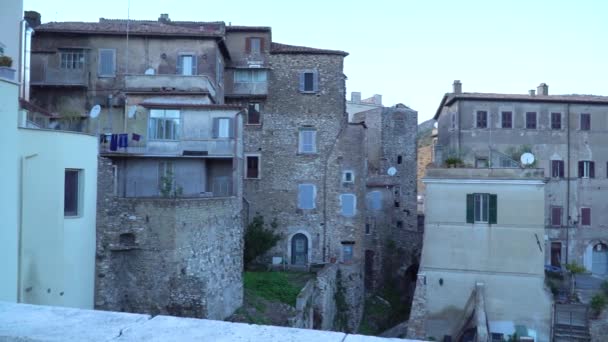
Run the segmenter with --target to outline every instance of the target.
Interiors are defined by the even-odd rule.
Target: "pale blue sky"
[[[306,1],[234,0],[229,1],[161,0],[131,0],[130,15],[131,19],[157,19],[160,13],[169,13],[171,20],[224,21],[236,25],[272,26],[273,41],[290,44],[342,50],[351,53],[345,60],[348,99],[351,91],[361,91],[364,98],[378,93],[383,95],[385,105],[403,103],[419,111],[419,122],[432,117],[444,93],[450,91],[453,79],[461,79],[464,91],[482,92],[525,93],[542,82],[548,83],[551,94],[570,93],[608,95],[608,2],[604,0],[548,1],[521,0],[485,1],[378,0],[374,1],[310,0]],[[100,18],[127,18],[127,0],[24,0],[24,9],[40,11],[43,21],[96,21]]]

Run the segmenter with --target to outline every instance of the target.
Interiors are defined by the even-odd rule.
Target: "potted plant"
[[[13,81],[14,81],[14,78],[16,70],[11,68],[12,66],[13,61],[11,57],[7,56],[0,56],[0,77]]]

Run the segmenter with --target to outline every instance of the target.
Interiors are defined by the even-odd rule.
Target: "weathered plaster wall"
[[[167,199],[119,198],[100,190],[111,188],[112,181],[111,162],[106,159],[100,159],[100,175],[98,207],[96,300],[96,309],[112,310],[222,319],[230,315],[242,305],[243,291],[241,278],[243,238],[241,215],[242,203],[240,196],[221,198],[197,199]]]

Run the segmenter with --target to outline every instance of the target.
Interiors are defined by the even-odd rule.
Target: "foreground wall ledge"
[[[337,342],[351,342],[416,341],[409,340],[345,334],[345,333],[248,324],[166,316],[157,316],[153,317],[149,315],[45,306],[0,302],[0,340],[5,341],[206,341],[225,342],[232,341],[271,342],[275,341],[298,342],[318,341]]]

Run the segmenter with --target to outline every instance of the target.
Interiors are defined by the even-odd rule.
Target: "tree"
[[[246,266],[275,246],[278,241],[282,238],[281,234],[276,232],[277,224],[276,219],[271,222],[269,228],[265,227],[263,215],[256,215],[248,226],[245,233],[244,263]]]

